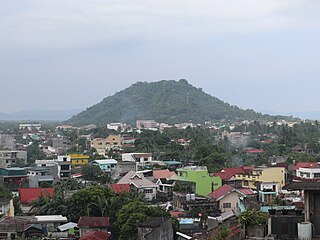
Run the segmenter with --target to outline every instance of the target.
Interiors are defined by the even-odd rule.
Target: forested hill
[[[138,82],[127,88],[111,96],[106,97],[99,103],[72,117],[67,122],[72,124],[79,125],[90,124],[103,125],[109,122],[120,122],[133,123],[138,119],[153,119],[159,122],[163,122],[171,124],[191,121],[194,123],[203,123],[206,121],[212,121],[224,119],[235,120],[248,119],[252,120],[265,119],[272,119],[271,115],[263,115],[252,110],[244,110],[224,102],[191,85],[184,79],[178,81],[170,80],[164,80],[150,83],[144,82]]]

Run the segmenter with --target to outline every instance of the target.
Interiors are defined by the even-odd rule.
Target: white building
[[[320,168],[298,168],[296,171],[296,176],[300,178],[310,179],[319,178],[320,178]]]

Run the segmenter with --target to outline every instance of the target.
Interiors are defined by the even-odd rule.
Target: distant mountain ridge
[[[1,113],[0,114],[0,120],[13,121],[33,120],[46,121],[64,121],[68,119],[82,110],[79,109],[72,109],[68,110],[29,110],[19,111],[11,114]]]
[[[133,124],[138,119],[153,119],[159,122],[163,122],[171,124],[191,121],[194,123],[203,123],[206,121],[213,121],[225,119],[232,120],[244,120],[248,119],[252,120],[265,119],[274,120],[276,117],[256,112],[250,109],[244,110],[238,107],[222,101],[215,97],[203,92],[201,88],[197,88],[188,83],[187,80],[182,79],[178,81],[172,80],[164,80],[156,82],[138,82],[123,90],[105,98],[101,102],[90,107],[66,121],[68,123],[78,125],[93,124],[100,125],[104,125],[109,122],[124,122]]]

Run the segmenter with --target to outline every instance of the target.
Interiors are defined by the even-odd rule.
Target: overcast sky
[[[2,0],[0,11],[0,81],[1,85],[0,102],[0,112],[8,113],[29,109],[65,109],[86,108],[138,81],[156,81],[164,79],[187,79],[190,83],[223,100],[241,107],[262,110],[266,109],[280,112],[319,110],[320,68],[320,0],[151,0]]]

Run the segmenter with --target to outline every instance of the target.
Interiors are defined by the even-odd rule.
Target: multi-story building
[[[72,164],[70,156],[58,156],[58,158],[57,159],[43,160],[36,160],[35,163],[38,167],[49,167],[54,177],[54,181],[56,181],[60,179],[62,180],[67,179],[70,177],[71,177],[72,169]]]
[[[41,128],[41,124],[35,123],[30,123],[26,124],[19,124],[19,129],[23,131],[31,131],[35,130],[39,131]]]
[[[206,166],[188,166],[181,168],[177,169],[177,175],[176,180],[180,181],[191,182],[195,183],[195,193],[204,196],[206,196],[213,191],[220,187],[221,187],[222,182],[220,177],[214,176],[210,176],[209,174]]]
[[[287,170],[283,167],[258,167],[260,168],[256,168],[252,169],[250,173],[239,173],[235,175],[234,180],[237,180],[241,182],[241,187],[254,189],[259,190],[260,188],[261,183],[273,183],[277,185],[280,192],[282,188],[286,183],[287,175]]]
[[[72,163],[72,165],[87,165],[89,163],[89,159],[90,157],[86,155],[82,154],[68,154],[68,157],[69,155]]]
[[[108,123],[107,126],[108,129],[116,131],[123,131],[130,130],[131,128],[131,126],[125,123]]]
[[[5,134],[0,134],[0,149],[9,150],[14,150],[16,149],[16,145],[14,136],[13,135]]]
[[[20,161],[21,163],[26,164],[27,162],[27,151],[17,151],[3,150],[1,151],[0,152],[0,167],[8,167],[13,165]]]
[[[54,181],[54,177],[50,168],[48,167],[34,167],[28,169],[28,173],[27,173],[29,181],[29,187],[32,188],[36,188],[43,187],[43,185],[47,184],[52,185]]]
[[[95,148],[97,151],[99,155],[101,155],[106,156],[107,152],[112,149],[121,149],[122,145],[122,137],[119,135],[111,135],[106,138],[95,138],[91,140],[91,148]]]
[[[122,161],[127,162],[135,162],[136,164],[136,169],[140,168],[138,167],[143,167],[152,163],[152,154],[150,153],[123,153],[122,156]]]
[[[137,119],[136,124],[137,129],[153,129],[158,128],[159,124],[160,123],[158,123],[154,120],[138,120]]]

